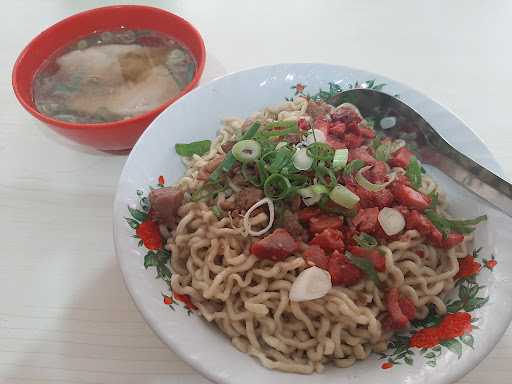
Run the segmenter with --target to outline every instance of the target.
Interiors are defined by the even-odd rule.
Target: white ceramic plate
[[[148,185],[157,185],[158,175],[164,175],[167,185],[175,182],[182,174],[184,168],[174,150],[174,144],[215,137],[221,118],[232,116],[245,117],[266,106],[276,104],[293,95],[291,87],[299,83],[307,86],[305,91],[314,94],[321,88],[328,91],[330,81],[344,88],[357,83],[365,86],[385,83],[383,91],[395,94],[418,111],[453,145],[483,165],[498,173],[499,167],[486,147],[468,127],[450,112],[432,100],[404,85],[375,74],[340,66],[321,64],[282,64],[243,71],[216,80],[189,93],[162,113],[143,134],[129,156],[120,179],[114,206],[114,239],[117,254],[127,287],[146,320],[161,338],[186,361],[211,380],[221,383],[261,383],[274,384],[292,381],[297,384],[309,383],[313,380],[318,383],[450,383],[461,377],[478,364],[490,351],[505,331],[512,317],[512,263],[508,253],[512,246],[512,239],[509,235],[510,220],[435,170],[430,170],[447,192],[454,212],[470,217],[486,212],[490,220],[476,232],[477,245],[483,247],[480,256],[480,263],[494,255],[498,263],[492,272],[484,267],[478,277],[477,284],[486,286],[475,296],[490,300],[470,313],[479,329],[473,329],[470,335],[422,353],[417,349],[409,347],[409,353],[396,353],[391,357],[401,364],[382,371],[382,362],[376,355],[347,369],[329,368],[323,373],[310,377],[267,370],[252,358],[237,351],[225,337],[211,325],[180,307],[173,311],[163,303],[161,293],[166,291],[166,284],[155,277],[154,269],[145,269],[143,265],[146,249],[137,245],[138,240],[133,238],[134,231],[124,219],[129,216],[127,206],[135,207],[139,202],[136,190],[148,191]],[[472,303],[479,307],[484,301],[474,298]]]

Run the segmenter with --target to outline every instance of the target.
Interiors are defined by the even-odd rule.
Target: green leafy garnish
[[[427,209],[424,213],[425,215],[443,235],[444,238],[446,238],[450,232],[454,232],[462,234],[468,234],[472,233],[476,229],[473,227],[481,222],[487,220],[487,216],[485,215],[480,216],[474,219],[462,220],[452,220],[444,218],[432,209]]]
[[[406,171],[406,175],[410,181],[413,188],[417,189],[421,187],[422,179],[421,172],[422,174],[421,167],[421,166],[416,157],[412,157],[409,163]]]
[[[357,160],[353,160],[347,164],[344,170],[344,175],[349,176],[358,171],[365,166],[365,162],[359,159],[355,159]]]
[[[364,248],[368,248],[370,249],[375,247],[378,245],[378,241],[372,236],[366,233],[363,232],[358,235],[356,235],[353,237],[357,244],[362,247]]]
[[[376,286],[380,286],[380,281],[378,277],[377,273],[372,262],[366,258],[353,255],[349,252],[345,252],[346,256],[353,265],[360,269],[373,281]]]
[[[273,200],[280,200],[288,196],[292,189],[290,182],[287,178],[282,175],[278,174],[273,174],[266,179],[263,188],[266,196]]]
[[[191,156],[195,154],[202,156],[210,150],[211,144],[211,140],[201,140],[203,141],[198,141],[187,144],[181,144],[179,143],[175,144],[175,150],[178,155],[182,156],[187,157]]]
[[[291,134],[295,134],[299,133],[299,129],[296,121],[275,121],[277,122],[272,122],[266,125],[264,129],[261,132],[262,135],[268,137],[274,137],[285,136]]]
[[[382,139],[384,136],[380,133],[379,132],[371,142],[371,147],[372,147],[374,151],[376,151],[380,144]]]
[[[392,147],[391,143],[383,143],[378,146],[375,152],[375,158],[378,160],[386,162],[390,159],[391,155],[391,151]]]

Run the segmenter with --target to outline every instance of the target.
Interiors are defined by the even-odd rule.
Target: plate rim
[[[203,84],[182,97],[157,116],[136,142],[121,171],[116,189],[113,207],[113,238],[116,257],[122,272],[123,280],[137,309],[147,323],[165,345],[172,350],[198,373],[215,383],[231,384],[235,382],[231,375],[228,379],[214,371],[206,370],[198,360],[189,356],[186,349],[182,349],[172,343],[172,337],[159,326],[145,305],[137,301],[134,287],[127,271],[128,266],[124,262],[119,250],[118,238],[116,236],[119,213],[121,183],[130,165],[130,161],[138,151],[141,144],[150,133],[153,126],[158,124],[165,114],[174,107],[180,104],[185,100],[206,89],[213,87],[218,83],[230,78],[253,72],[266,70],[271,71],[280,67],[323,66],[339,69],[340,73],[355,71],[367,73],[381,81],[386,81],[390,84],[398,86],[412,92],[416,95],[431,102],[440,110],[449,114],[474,135],[471,142],[478,143],[480,148],[487,152],[489,162],[493,164],[493,170],[501,176],[503,172],[502,168],[484,141],[468,124],[449,108],[438,101],[404,82],[398,81],[378,73],[350,66],[317,62],[284,62],[282,63],[251,67],[225,74]],[[474,363],[468,370],[463,369],[444,379],[443,383],[454,382],[465,376],[483,361],[495,347],[506,331],[511,322],[512,318],[509,318],[507,324],[502,331],[495,334],[492,342],[480,347],[478,356],[474,359]],[[275,370],[276,375],[282,373]]]

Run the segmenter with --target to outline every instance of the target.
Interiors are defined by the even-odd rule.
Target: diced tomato
[[[366,138],[370,138],[371,139],[375,137],[375,131],[372,129],[368,127],[362,127],[360,124],[359,126],[359,131],[360,135]]]
[[[318,233],[323,231],[328,228],[335,229],[341,229],[343,222],[342,217],[324,214],[310,218],[310,231],[313,233]]]
[[[389,159],[389,164],[394,167],[400,167],[406,169],[411,159],[414,155],[414,154],[405,147],[401,147],[401,148],[394,152],[390,160]]]
[[[309,245],[316,245],[320,247],[324,250],[330,252],[336,250],[343,253],[344,249],[343,233],[336,229],[329,228],[324,230],[320,233],[315,234],[314,238],[310,241]]]
[[[342,139],[346,129],[346,125],[344,123],[340,122],[336,122],[332,124],[331,124],[328,129],[329,133]]]
[[[373,197],[374,204],[376,205],[380,208],[389,207],[393,203],[394,197],[390,190],[387,189],[383,189],[377,192],[374,192]]]
[[[320,246],[316,245],[308,245],[303,255],[307,265],[312,266],[316,266],[323,269],[328,270],[329,257],[327,256],[325,252]]]
[[[410,211],[409,208],[406,207],[402,205],[396,205],[392,207],[392,208],[398,211],[406,218]]]
[[[379,212],[379,209],[375,207],[372,208],[360,209],[357,214],[352,220],[352,222],[356,227],[359,231],[370,233],[374,231],[376,226]]]
[[[326,137],[329,133],[328,129],[330,124],[330,122],[324,118],[318,118],[314,120],[313,123],[314,128],[319,130],[323,132]]]
[[[351,148],[355,148],[360,147],[363,143],[365,139],[365,138],[359,135],[352,133],[347,133],[344,135],[344,139],[346,147],[350,149]]]
[[[375,269],[380,272],[384,272],[386,270],[385,259],[384,255],[382,255],[378,249],[369,249],[358,246],[349,246],[348,251],[357,256],[364,257],[371,261]]]
[[[457,233],[452,233],[454,232],[448,234],[446,240],[442,234],[437,228],[433,227],[430,233],[427,237],[434,247],[445,249],[448,249],[453,247],[460,243],[464,241],[464,235]]]
[[[349,107],[343,107],[341,108],[337,108],[332,114],[331,112],[331,117],[333,121],[340,121],[346,124],[347,126],[352,125],[358,125],[362,120],[361,116],[353,109]]]
[[[393,287],[388,290],[385,297],[386,305],[387,309],[393,323],[393,329],[401,329],[405,327],[410,323],[406,315],[402,312],[399,301],[400,297],[398,288]]]
[[[408,186],[400,183],[394,182],[391,189],[396,200],[401,204],[407,207],[416,209],[422,211],[427,208],[430,204],[430,198]]]
[[[376,160],[369,152],[367,147],[365,146],[361,146],[363,147],[354,148],[349,150],[348,160],[349,162],[358,159],[363,161],[368,164],[373,164],[377,161]]]
[[[421,213],[415,210],[412,210],[405,216],[406,220],[406,229],[413,229],[417,230],[420,234],[425,235],[429,234],[433,230],[433,225],[431,221]]]
[[[416,314],[416,308],[413,301],[410,298],[406,297],[401,297],[399,300],[399,305],[402,312],[407,318],[408,320],[412,320],[415,318]]]
[[[352,181],[348,181],[350,182],[346,182],[345,186],[360,198],[360,199],[359,203],[361,207],[366,208],[374,206],[373,200],[374,194]]]
[[[315,207],[307,207],[298,211],[297,213],[299,221],[303,222],[307,222],[313,217],[317,216],[321,214],[321,210],[319,208]]]
[[[331,280],[334,285],[338,285],[349,286],[355,284],[361,280],[363,276],[362,271],[352,264],[349,261],[345,256],[345,255],[335,250],[330,257],[328,265],[328,270],[331,276]]]
[[[310,125],[306,119],[302,118],[301,117],[298,121],[298,125],[299,129],[304,130],[308,130],[310,129]]]
[[[326,138],[326,143],[334,149],[342,149],[347,148],[347,146],[345,142],[339,138],[335,136],[331,135],[328,135]]]
[[[353,225],[351,226],[346,225],[342,227],[342,232],[344,235],[344,241],[346,245],[353,245],[357,244],[353,238],[357,233],[356,229]]]
[[[380,184],[386,182],[388,179],[387,175],[388,175],[389,168],[387,164],[385,162],[381,161],[376,161],[372,168],[368,170],[367,175],[365,175],[370,182]]]
[[[298,249],[298,244],[292,236],[284,228],[278,228],[271,234],[255,242],[251,246],[251,253],[261,259],[268,259],[274,261],[281,261]]]

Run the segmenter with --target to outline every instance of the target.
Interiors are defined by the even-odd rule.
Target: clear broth
[[[196,70],[196,64],[192,55],[185,47],[167,35],[150,30],[124,29],[113,31],[96,32],[81,39],[60,50],[46,60],[35,76],[33,83],[33,95],[35,104],[38,111],[50,117],[64,121],[78,123],[102,123],[127,119],[144,113],[156,108],[177,95],[191,82]]]

